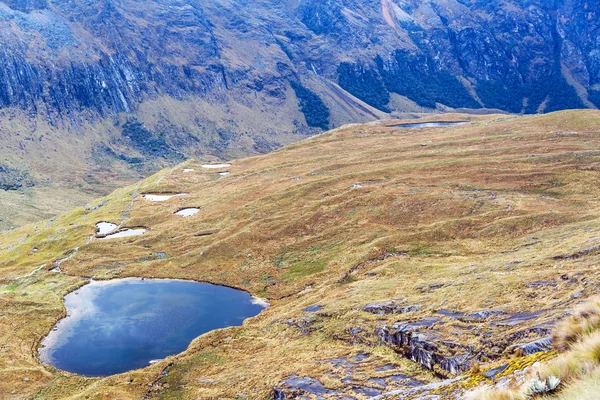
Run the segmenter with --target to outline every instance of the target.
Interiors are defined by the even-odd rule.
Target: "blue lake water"
[[[401,128],[413,129],[433,127],[442,127],[457,126],[466,124],[469,122],[425,122],[427,123],[422,123],[404,124],[394,125],[394,127]]]
[[[130,278],[110,281],[94,281],[67,295],[64,300],[68,316],[59,322],[54,329],[42,342],[40,357],[42,361],[62,370],[88,376],[106,376],[148,366],[150,362],[184,351],[195,337],[215,329],[241,325],[244,320],[258,314],[265,307],[246,292],[216,285],[178,280],[148,280]]]

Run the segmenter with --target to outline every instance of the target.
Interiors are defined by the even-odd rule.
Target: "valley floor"
[[[262,156],[233,161],[231,166],[213,169],[191,160],[61,216],[0,234],[0,398],[173,399],[223,398],[284,399],[296,396],[363,399],[375,396],[386,398],[461,398],[481,384],[519,386],[533,364],[557,357],[550,338],[553,327],[577,305],[598,292],[600,220],[600,111],[567,111],[539,116],[480,116],[453,114],[430,117],[424,121],[467,121],[466,125],[405,130],[398,121],[346,126]],[[65,314],[62,296],[90,280],[124,277],[184,278],[242,288],[259,297],[268,298],[272,306],[240,327],[217,330],[197,338],[185,352],[145,368],[106,378],[84,378],[41,364],[36,354],[40,341]],[[148,228],[142,235],[110,240],[95,238],[95,224],[101,221],[112,222],[123,228]],[[163,201],[149,201],[143,194],[182,194]],[[200,211],[185,219],[174,213],[190,206]]]

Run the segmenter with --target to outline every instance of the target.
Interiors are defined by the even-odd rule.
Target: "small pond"
[[[118,225],[113,223],[107,222],[99,222],[96,224],[97,230],[96,234],[99,235],[105,235],[110,233],[114,231],[118,228]]]
[[[106,235],[106,236],[99,238],[103,240],[122,238],[142,235],[148,230],[145,228],[140,228],[130,229],[126,228],[122,230],[121,231]]]
[[[404,124],[394,125],[393,127],[399,128],[414,129],[424,128],[437,127],[442,127],[457,126],[466,124],[469,122],[426,122],[424,123],[420,123]]]
[[[143,196],[146,200],[156,202],[160,202],[169,200],[174,197],[178,197],[187,195],[187,193],[167,194],[154,194],[146,193],[148,194],[143,194]]]
[[[215,329],[241,325],[244,320],[258,314],[266,306],[246,292],[217,285],[178,280],[155,280],[129,278],[109,281],[94,281],[64,297],[68,316],[60,321],[43,341],[40,350],[40,360],[62,370],[88,376],[106,376],[144,367],[163,358],[184,351],[195,337]]]
[[[198,208],[187,208],[177,211],[175,214],[179,216],[186,217],[190,217],[195,215],[201,210]]]
[[[222,164],[206,164],[202,165],[202,168],[209,169],[218,169],[227,168],[231,166],[231,164],[224,163]]]

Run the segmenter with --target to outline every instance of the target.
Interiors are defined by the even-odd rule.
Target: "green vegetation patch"
[[[382,58],[378,56],[375,61],[386,88],[390,91],[407,97],[423,107],[435,108],[437,102],[453,107],[461,107],[478,108],[482,107],[474,99],[456,77],[447,72],[437,70],[432,59],[426,56],[412,56],[407,52],[397,51],[390,62],[384,62]]]
[[[284,279],[293,281],[297,279],[315,274],[321,272],[326,269],[328,263],[328,259],[319,259],[312,261],[300,261],[293,264],[291,266],[284,275]]]
[[[383,82],[377,71],[369,69],[359,65],[343,62],[338,69],[339,79],[339,84],[342,88],[366,103],[380,110],[388,112],[388,104],[390,100],[389,92],[385,87]]]
[[[330,112],[328,108],[318,95],[309,89],[305,87],[300,83],[292,80],[290,83],[295,92],[295,93],[299,100],[300,109],[304,115],[308,125],[312,127],[317,127],[326,130],[329,128],[329,120]]]

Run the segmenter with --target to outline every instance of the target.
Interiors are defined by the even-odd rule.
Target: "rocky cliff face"
[[[453,107],[492,107],[517,112],[532,112],[593,105],[600,102],[600,45],[597,40],[599,4],[588,1],[554,1],[518,0],[495,2],[472,0],[449,1],[377,0],[280,1],[276,0],[235,1],[79,1],[7,0],[0,5],[1,38],[0,105],[21,107],[39,112],[67,114],[90,109],[103,116],[133,111],[140,102],[160,94],[178,98],[195,95],[208,99],[223,91],[239,91],[248,98],[259,92],[278,98],[295,96],[288,82],[303,82],[304,86],[324,98],[325,105],[337,112],[336,95],[319,86],[318,80],[337,85],[381,111],[395,110],[388,94],[393,93],[408,97],[421,106],[435,108],[437,103]]]

